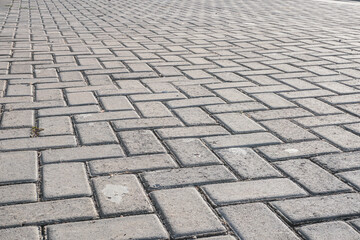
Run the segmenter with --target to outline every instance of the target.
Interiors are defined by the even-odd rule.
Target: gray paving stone
[[[89,92],[81,92],[77,93],[68,93],[66,94],[69,105],[73,106],[74,105],[86,105],[97,104],[97,101],[94,96],[93,93]]]
[[[342,149],[346,151],[356,150],[360,149],[360,137],[348,131],[347,131],[340,127],[336,126],[325,126],[327,127],[323,127],[313,128],[312,130],[332,143]]]
[[[20,111],[8,111],[3,113],[3,117],[1,123],[1,127],[30,127],[34,126],[35,114],[36,113],[32,110],[24,110]]]
[[[360,189],[360,170],[356,170],[358,171],[353,171],[343,172],[336,175],[340,177],[343,179],[344,179],[352,185],[358,189]]]
[[[7,96],[32,96],[33,92],[32,91],[32,87],[29,85],[8,85],[7,90]]]
[[[119,137],[120,137],[121,141],[125,146],[130,155],[150,154],[155,153],[165,153],[166,151],[165,149],[160,142],[156,137],[152,131],[148,130],[138,130],[136,131],[127,131],[118,133]]]
[[[352,189],[337,178],[332,175],[320,167],[308,160],[302,159],[298,160],[292,160],[275,163],[275,165],[283,171],[308,191],[313,194],[332,193],[336,192],[349,191]]]
[[[132,95],[131,94],[130,99],[135,102],[148,101],[167,101],[179,99],[185,99],[186,97],[181,93],[175,92],[177,93],[161,93],[143,94]]]
[[[89,123],[85,123],[77,124],[76,126],[80,139],[81,143],[85,145],[98,144],[106,144],[117,143],[118,141],[115,134],[112,129],[108,122],[91,122]]]
[[[271,179],[257,180],[238,182],[229,183],[225,183],[206,185],[202,187],[205,192],[209,197],[214,204],[218,205],[222,205],[254,201],[272,200],[274,199],[295,197],[306,196],[307,194],[304,190],[299,187],[293,182],[288,179],[284,178],[273,178]]]
[[[221,104],[215,105],[205,106],[205,109],[211,113],[216,113],[235,112],[246,112],[251,111],[264,110],[268,108],[263,105],[263,104],[256,102],[248,102],[244,103],[237,103]]]
[[[0,186],[0,204],[9,204],[20,203],[33,202],[37,201],[37,194],[36,185],[31,183],[27,183],[29,184],[22,184],[10,185]],[[1,232],[0,235],[1,237]]]
[[[201,108],[197,107],[192,107],[188,108],[183,108],[175,109],[174,111],[178,116],[186,125],[191,125],[189,126],[196,125],[215,124],[216,124],[216,121],[212,118],[204,111]]]
[[[185,85],[177,87],[186,95],[191,98],[199,98],[204,97],[201,99],[207,100],[207,102],[212,103],[213,99],[215,100],[215,98],[210,98],[215,96],[214,93],[213,93],[202,86],[200,85]],[[175,100],[171,102],[178,102],[183,100]],[[205,98],[208,97],[210,97],[209,98]],[[169,105],[171,105],[170,103]]]
[[[38,175],[38,169],[37,156],[36,152],[32,152],[28,151],[29,152],[16,152],[0,153],[0,183],[21,182],[33,182],[37,181]]]
[[[21,138],[26,138],[30,136],[31,134],[31,129],[29,128],[19,128],[17,129],[8,129],[0,130],[0,140],[4,139]]]
[[[274,120],[264,121],[260,123],[273,132],[274,132],[282,139],[286,142],[300,141],[305,140],[315,140],[319,138],[307,130],[300,127],[290,121],[286,119],[277,119],[279,120]]]
[[[57,135],[63,135],[74,134],[72,123],[70,117],[66,116],[59,116],[55,117],[51,117],[39,118],[38,120],[39,128],[44,129],[40,132],[40,136]]]
[[[32,138],[20,139],[16,139],[2,140],[0,143],[0,150],[4,150],[8,151],[13,150],[28,150],[43,149],[52,148],[67,147],[71,147],[76,146],[76,141],[74,137],[72,136],[51,136],[47,137],[40,137]]]
[[[243,114],[237,113],[221,113],[223,114],[219,114],[213,115],[229,129],[233,132],[236,133],[243,133],[258,132],[265,131],[265,129],[255,122]]]
[[[208,166],[188,168],[173,169],[167,170],[163,170],[148,172],[141,174],[148,187],[152,189],[171,188],[184,186],[208,184],[212,183],[232,181],[236,180],[236,178],[226,167],[217,165],[215,166]]]
[[[251,149],[249,148],[231,148],[218,150],[216,152],[221,158],[225,160],[227,164],[231,167],[232,170],[240,176],[245,179],[252,179],[270,177],[280,177],[281,175],[277,170],[272,167],[269,163],[262,158]]]
[[[0,232],[0,239],[5,240],[17,240],[21,239],[32,240],[39,240],[40,238],[40,231],[38,227],[31,226],[29,227],[11,228],[5,229],[1,229]]]
[[[101,213],[105,216],[114,215],[133,214],[137,214],[153,212],[153,209],[147,196],[141,184],[135,175],[118,175],[120,176],[104,177],[98,177],[92,179],[94,184],[96,197],[99,203]]]
[[[172,127],[183,126],[183,125],[180,120],[174,117],[165,117],[163,118],[152,118],[130,119],[113,121],[114,129],[117,131],[127,130],[144,129],[162,128],[167,127]]]
[[[289,119],[302,117],[311,116],[313,115],[309,112],[301,108],[290,108],[285,111],[283,109],[279,109],[263,111],[258,111],[250,113],[249,114],[250,116],[256,120],[265,120],[284,119]]]
[[[315,221],[326,220],[336,218],[343,218],[348,217],[355,216],[359,215],[360,209],[360,195],[357,193],[347,193],[347,194],[320,196],[296,199],[286,200],[280,201],[276,201],[271,204],[293,224],[298,224]]]
[[[253,147],[272,144],[281,143],[281,141],[270,133],[250,133],[248,134],[241,134],[226,136],[205,137],[204,140],[211,148],[220,148],[241,147]]]
[[[174,100],[167,102],[167,105],[172,109],[188,107],[195,107],[202,106],[215,105],[224,103],[225,102],[221,99],[217,97],[200,97],[198,98],[182,99],[178,100]]]
[[[160,102],[138,102],[140,103],[136,103],[135,105],[139,110],[141,113],[145,118],[150,117],[171,117],[172,115],[168,108]]]
[[[270,239],[276,240],[301,239],[295,235],[265,204],[261,203],[250,203],[252,204],[232,205],[234,206],[222,207],[217,209],[237,235],[239,238],[247,240],[248,239]]]
[[[78,106],[64,107],[58,108],[54,107],[54,108],[41,109],[38,111],[38,115],[39,117],[52,116],[72,115],[76,114],[89,113],[96,113],[100,112],[100,108],[98,106],[94,105],[90,105],[88,106]]]
[[[106,237],[108,239],[115,239],[120,237],[120,239],[137,239],[141,240],[154,239],[168,239],[168,234],[155,214],[148,214],[146,215],[130,216],[117,218],[94,220],[96,221],[87,221],[54,225],[51,225],[46,228],[49,239],[56,240],[76,240],[80,239],[95,240]]]
[[[325,239],[334,240],[341,239],[356,240],[360,238],[360,234],[347,224],[345,222],[339,221],[335,221],[333,222],[328,222],[308,225],[298,228],[298,230],[306,239],[313,240],[320,240]]]
[[[237,239],[233,236],[227,235],[223,235],[225,236],[219,236],[209,237],[203,238],[199,238],[197,239],[206,240],[233,240]]]
[[[53,89],[41,90],[37,89],[36,92],[36,100],[39,101],[48,101],[61,100],[63,99],[63,95],[61,90],[59,89]]]
[[[293,158],[308,157],[315,156],[319,154],[334,153],[339,152],[339,150],[333,146],[324,141],[311,141],[295,143],[281,144],[280,145],[268,146],[259,147],[258,150],[265,155],[268,159],[272,161],[283,160]]]
[[[174,153],[181,165],[186,167],[203,165],[220,164],[222,163],[199,139],[179,139],[175,140],[167,140],[166,143],[169,147],[172,152]]]
[[[216,135],[227,135],[229,134],[223,127],[219,126],[195,126],[191,127],[179,127],[162,129],[156,130],[156,131],[162,139],[175,138],[199,137],[213,136]]]
[[[215,93],[226,101],[231,103],[240,102],[245,102],[254,101],[254,100],[245,94],[236,89],[230,88],[228,89],[222,89],[214,90]]]
[[[42,182],[43,198],[47,200],[51,199],[62,198],[76,197],[91,196],[92,192],[88,181],[85,166],[83,163],[61,163],[59,164],[50,164],[42,166]]]
[[[101,121],[108,121],[126,119],[135,119],[139,118],[138,114],[134,111],[115,111],[113,112],[104,112],[96,113],[82,114],[76,115],[75,114],[74,119],[76,123],[92,122]]]
[[[72,199],[62,200],[43,202],[31,203],[16,205],[4,206],[0,207],[0,226],[5,227],[22,226],[24,223],[29,224],[47,224],[56,222],[61,221],[71,221],[91,219],[97,216],[93,202],[90,198],[78,198],[76,199]]]
[[[160,210],[160,212],[163,216],[165,221],[169,228],[171,236],[175,238],[184,237],[190,237],[204,234],[225,232],[226,230],[217,217],[201,196],[196,190],[195,188],[184,188],[180,189],[176,189],[156,191],[152,192],[151,195],[156,205]]]
[[[133,110],[133,108],[128,99],[124,96],[111,96],[107,97],[100,97],[100,100],[106,110],[110,111],[119,110]]]
[[[117,144],[109,144],[111,145],[88,146],[79,147],[73,148],[55,149],[51,149],[43,151],[41,158],[42,163],[57,163],[61,162],[82,161],[86,161],[90,160],[99,159],[119,157],[123,157],[125,156],[121,147]]]
[[[290,102],[285,99],[274,93],[261,93],[259,94],[253,94],[252,96],[259,100],[263,103],[268,106],[272,109],[283,108],[296,107],[296,105]]]
[[[156,154],[154,155],[149,155],[139,156],[120,158],[121,159],[116,158],[90,161],[89,163],[90,171],[92,175],[96,175],[112,173],[117,173],[138,172],[163,169],[170,168],[177,168],[177,165],[173,159],[169,155],[165,154]]]
[[[340,110],[334,107],[315,98],[305,98],[301,99],[298,99],[294,101],[310,111],[315,112],[313,113],[323,115],[330,114],[338,114],[342,113]]]
[[[359,101],[360,94],[358,93],[355,94],[341,95],[327,97],[323,97],[322,99],[331,104],[341,104],[354,103],[358,103]]]
[[[305,127],[315,127],[331,125],[335,125],[351,123],[358,122],[360,121],[359,118],[346,114],[339,114],[337,115],[317,116],[300,118],[293,120],[295,121],[301,125]]]
[[[340,153],[328,155],[321,156],[314,158],[314,161],[323,166],[324,167],[336,172],[337,171],[344,171],[353,170],[357,168],[360,168],[360,152],[351,152],[349,153]]]

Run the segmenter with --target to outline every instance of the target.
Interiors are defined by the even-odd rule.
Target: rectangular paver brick
[[[108,122],[92,122],[90,123],[81,123],[76,125],[77,130],[79,134],[80,140],[84,145],[99,144],[104,144],[117,143],[118,141],[114,132]]]
[[[286,217],[291,223],[295,224],[299,224],[307,222],[325,220],[333,218],[343,218],[347,217],[356,216],[360,214],[360,193],[347,193],[347,194],[320,196],[288,200],[278,201],[271,203],[274,207]]]
[[[166,127],[174,127],[183,126],[183,125],[180,120],[174,117],[165,117],[161,118],[152,118],[130,119],[120,120],[114,121],[112,122],[116,131],[128,130],[143,129],[163,128]]]
[[[32,226],[28,226],[30,227],[11,228],[5,229],[0,230],[0,239],[7,240],[17,240],[21,239],[32,240],[39,240],[40,238],[40,230],[38,227]]]
[[[178,166],[173,159],[169,155],[165,154],[155,154],[153,155],[148,155],[128,157],[122,158],[120,159],[116,158],[90,161],[89,163],[90,171],[92,175],[97,175],[111,173],[139,172],[152,170],[156,170],[170,168],[175,168]]]
[[[7,204],[22,203],[33,202],[37,201],[37,189],[35,184],[31,183],[26,183],[28,184],[22,184],[10,185],[0,186],[0,204]]]
[[[51,225],[47,227],[47,232],[49,239],[56,240],[77,240],[79,239],[96,240],[104,238],[109,239],[115,239],[120,237],[124,239],[154,240],[161,239],[168,239],[168,234],[163,226],[155,214],[149,214],[145,215],[131,216],[124,217],[80,222],[55,225]]]
[[[230,166],[233,171],[245,179],[252,179],[270,177],[281,177],[281,174],[266,161],[262,158],[250,148],[229,148],[225,149],[217,150],[216,153]]]
[[[118,144],[114,145],[115,144],[108,144],[110,145],[88,146],[74,148],[54,149],[46,150],[42,152],[42,163],[56,163],[60,162],[81,161],[86,161],[90,160],[99,159],[119,157],[123,157],[124,155],[122,148]]]
[[[208,166],[188,168],[183,168],[166,170],[162,170],[150,172],[143,173],[142,176],[148,186],[152,189],[171,188],[192,185],[198,185],[222,182],[233,181],[237,179],[227,168],[223,166],[216,165],[214,166]]]
[[[314,160],[316,162],[322,166],[331,170],[332,171],[343,171],[352,170],[358,168],[360,168],[360,152],[351,152],[347,153],[341,153],[326,155],[315,157]]]
[[[118,133],[119,136],[122,142],[125,146],[130,155],[150,154],[153,153],[163,153],[167,151],[165,149],[160,142],[156,137],[152,131],[148,130],[138,130],[136,131],[127,131]]]
[[[90,186],[87,178],[85,166],[83,163],[79,163],[70,163],[50,164],[42,166],[42,183],[43,195],[44,199],[51,199],[71,197],[78,197],[89,196],[92,194]]]
[[[54,117],[48,117],[40,118],[38,119],[39,127],[39,128],[44,129],[40,132],[40,136],[55,135],[65,135],[72,134],[74,133],[71,120],[70,117],[66,116],[58,116]]]
[[[106,216],[113,215],[133,214],[137,214],[153,212],[153,209],[147,196],[141,184],[135,175],[118,175],[120,176],[104,177],[98,177],[92,179],[94,184],[96,196],[98,200],[101,213]]]
[[[192,127],[183,127],[169,128],[156,130],[156,131],[162,139],[171,138],[177,138],[196,137],[201,137],[219,135],[227,135],[229,134],[223,127],[219,126],[194,126]]]
[[[223,114],[219,114],[213,115],[229,129],[233,132],[236,133],[243,133],[258,132],[265,131],[265,129],[258,124],[257,123],[246,116],[240,113],[221,113]]]
[[[167,140],[166,143],[182,165],[187,167],[194,166],[202,165],[221,164],[221,162],[199,139],[178,139],[174,140]]]
[[[298,231],[307,239],[312,240],[323,239],[332,240],[345,239],[352,240],[356,240],[360,238],[360,234],[349,225],[347,223],[340,221],[332,221],[334,222],[329,222],[313,224],[308,225],[298,228]]]
[[[274,161],[279,160],[283,160],[292,158],[307,157],[315,156],[319,154],[334,153],[339,152],[339,150],[325,141],[319,141],[311,141],[295,143],[291,143],[271,146],[267,146],[259,147],[259,151],[265,155],[268,159]]]
[[[218,209],[220,213],[225,219],[240,239],[259,239],[278,240],[301,239],[295,235],[265,204],[261,203],[252,203],[250,204],[234,205],[232,206],[222,207]]]
[[[184,237],[190,237],[204,234],[225,232],[225,228],[220,221],[201,196],[196,190],[195,188],[184,188],[180,189],[176,189],[156,191],[152,192],[151,195],[156,205],[160,210],[160,212],[163,216],[165,221],[169,227],[171,236],[175,238]]]
[[[216,121],[212,118],[204,111],[201,108],[197,107],[192,107],[190,108],[183,108],[175,109],[174,111],[178,116],[187,126],[211,124],[216,124]]]
[[[313,194],[317,194],[326,193],[348,191],[352,189],[347,185],[334,176],[317,165],[308,160],[304,159],[300,159],[298,160],[292,160],[279,162],[275,163],[276,166],[305,188],[308,191]]]
[[[212,148],[220,148],[241,147],[252,147],[272,144],[281,143],[281,141],[273,135],[269,133],[250,133],[246,134],[241,134],[226,136],[207,137],[203,140]]]
[[[30,203],[20,205],[16,205],[4,206],[0,207],[0,226],[5,227],[22,226],[24,223],[29,224],[45,224],[52,223],[60,221],[70,221],[90,219],[95,218],[97,215],[95,209],[94,204],[90,198],[79,198],[75,199],[71,199],[44,202]]]
[[[20,111],[7,111],[3,113],[3,115],[1,123],[1,127],[30,127],[34,126],[35,114],[36,113],[32,110],[24,110]]]
[[[308,194],[293,182],[288,179],[284,178],[271,178],[273,179],[256,180],[239,182],[205,185],[203,189],[215,205],[222,205],[245,202],[254,201],[272,200],[273,199],[295,197],[305,196]]]

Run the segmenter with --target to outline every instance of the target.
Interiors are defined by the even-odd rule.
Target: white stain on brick
[[[284,151],[291,154],[297,153],[299,150],[297,149],[285,149]]]
[[[122,200],[123,196],[127,193],[128,193],[128,189],[126,186],[120,185],[107,184],[103,190],[102,191],[102,192],[106,197],[109,201],[116,203],[120,203]]]

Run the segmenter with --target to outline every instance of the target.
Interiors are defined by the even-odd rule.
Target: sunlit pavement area
[[[125,239],[280,240],[286,239],[337,240],[360,240],[360,1],[325,0],[110,0],[0,0],[0,240],[106,240]]]

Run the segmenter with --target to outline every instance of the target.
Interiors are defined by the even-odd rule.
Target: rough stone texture
[[[51,225],[47,227],[47,233],[50,239],[57,240],[76,240],[80,239],[97,240],[106,237],[106,239],[137,239],[141,240],[152,239],[168,239],[168,234],[155,214],[146,215],[132,216],[117,218],[105,219],[93,221],[88,221],[76,223],[71,223],[55,225]]]
[[[0,230],[0,239],[5,240],[17,240],[21,239],[34,240],[39,240],[40,238],[40,231],[38,227],[22,227],[20,228],[14,228],[4,229]]]
[[[298,230],[306,239],[313,240],[319,240],[324,239],[335,240],[342,239],[355,240],[359,239],[359,233],[347,224],[345,222],[337,221],[335,222],[330,222],[314,224],[304,226],[299,228]]]
[[[156,154],[152,155],[136,156],[131,157],[121,158],[117,159],[117,158],[91,161],[89,163],[91,174],[96,175],[108,173],[114,173],[119,172],[117,173],[132,172],[140,172],[150,170],[154,170],[170,168],[175,168],[178,166],[173,159],[169,155],[165,154]]]
[[[359,20],[360,5],[357,1],[339,0],[259,0],[244,1],[226,0],[113,0],[109,1],[63,0],[0,0],[0,217],[0,228],[16,232],[15,226],[31,227],[38,230],[38,239],[178,239],[170,234],[170,228],[150,194],[169,188],[181,199],[183,189],[194,189],[196,198],[207,207],[196,210],[196,217],[206,215],[206,211],[214,212],[226,230],[216,231],[206,227],[201,233],[178,238],[231,239],[302,238],[299,228],[326,222],[343,222],[360,233],[358,199],[350,200],[359,193],[360,149],[360,87]],[[105,184],[126,185],[131,194],[118,205],[103,197],[100,190]],[[249,203],[261,217],[225,219],[217,212],[218,207],[241,208]],[[266,236],[268,232],[278,232],[281,221],[287,225],[282,236]],[[170,217],[189,225],[189,221],[176,214]],[[289,206],[276,209],[280,199]],[[346,196],[339,200],[314,201],[318,198],[335,199]],[[247,231],[254,229],[253,235],[240,235]],[[325,229],[323,239],[332,238]],[[239,228],[233,227],[238,220],[243,222]],[[148,204],[138,204],[147,198]],[[37,129],[32,127],[45,129],[36,134]],[[296,219],[289,221],[286,214]]]
[[[280,162],[276,163],[275,165],[297,182],[310,192],[314,194],[329,193],[336,192],[347,191],[351,190],[351,188],[331,174],[315,164],[308,160],[299,159],[301,160],[292,160]]]
[[[202,167],[185,168],[166,170],[162,170],[151,172],[144,173],[142,176],[149,187],[153,189],[165,188],[185,186],[190,185],[197,185],[228,181],[233,181],[237,179],[228,169],[223,166],[206,166]]]
[[[279,210],[288,220],[295,224],[299,224],[305,222],[324,220],[332,218],[341,218],[359,215],[360,211],[360,195],[357,193],[350,193],[346,194],[334,195],[315,197],[303,198],[291,200],[277,201],[272,204],[275,208]]]
[[[76,199],[72,199],[43,202],[31,203],[19,205],[4,206],[0,207],[0,226],[2,227],[21,226],[24,222],[28,224],[36,224],[52,223],[60,221],[74,221],[78,220],[91,219],[97,216],[92,200],[89,198],[78,198]]]
[[[170,140],[166,141],[166,143],[182,165],[187,167],[194,166],[202,165],[221,164],[221,162],[199,139],[180,139],[178,140]]]
[[[153,211],[151,204],[142,187],[135,175],[119,175],[121,176],[107,177],[98,177],[93,179],[95,190],[97,200],[98,199],[101,212],[104,215],[112,215],[135,214],[147,213]]]
[[[306,192],[291,181],[287,179],[283,178],[274,178],[276,179],[257,180],[240,182],[206,185],[202,188],[212,201],[214,203],[217,205],[222,205],[242,202],[257,201],[268,200],[280,198],[284,198],[304,196],[308,195]]]
[[[176,238],[183,237],[188,237],[200,235],[207,233],[216,233],[225,232],[225,228],[217,217],[212,211],[198,192],[193,188],[184,188],[180,189],[177,189],[154,191],[151,195],[169,227],[171,235]]]
[[[281,176],[281,174],[275,169],[266,161],[257,154],[252,150],[248,148],[230,148],[228,149],[217,150],[216,152],[220,157],[226,161],[234,172],[241,176],[242,178],[249,179],[253,179],[267,177],[272,177]]]
[[[37,181],[38,175],[38,168],[37,157],[36,152],[32,152],[28,151],[29,152],[18,152],[0,153],[0,183],[21,182],[33,182]]]
[[[42,152],[42,162],[45,163],[65,162],[72,161],[86,161],[95,159],[99,159],[117,157],[123,157],[124,155],[122,148],[118,145],[114,145],[110,144],[111,145],[87,146],[74,148],[54,149],[46,150]]]
[[[239,238],[244,239],[270,239],[277,240],[300,239],[264,204],[260,203],[250,203],[252,204],[232,205],[234,206],[222,207],[217,209],[229,224]]]
[[[76,197],[89,196],[91,195],[91,191],[86,174],[85,165],[82,163],[62,163],[58,164],[54,164],[46,165],[42,167],[42,174],[43,198],[48,200],[49,199],[69,197]]]

